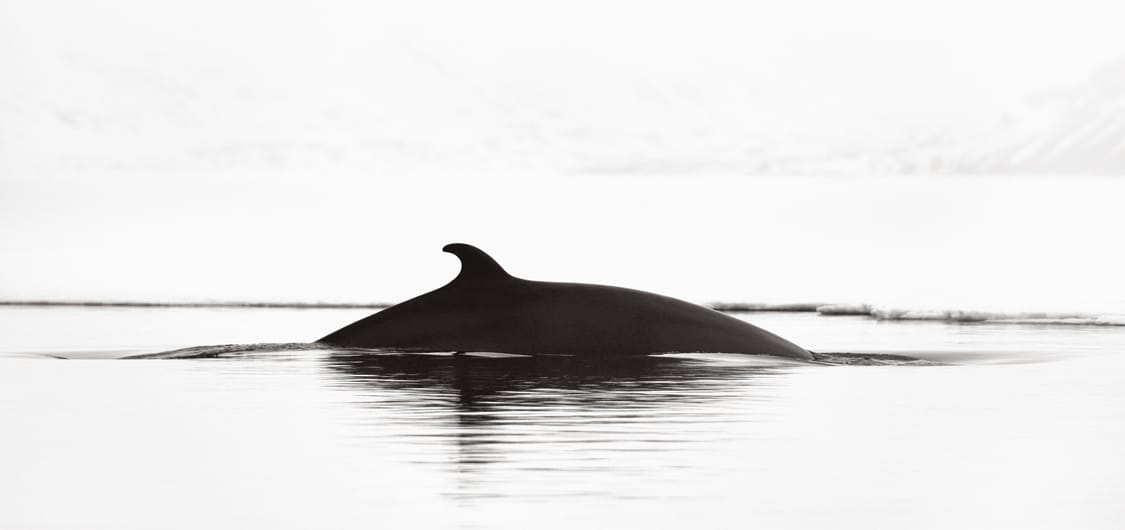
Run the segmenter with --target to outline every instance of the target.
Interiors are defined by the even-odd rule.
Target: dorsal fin
[[[443,247],[443,251],[451,253],[458,257],[462,264],[461,272],[453,281],[458,282],[504,279],[511,277],[496,261],[483,251],[471,245],[460,243],[452,243]]]

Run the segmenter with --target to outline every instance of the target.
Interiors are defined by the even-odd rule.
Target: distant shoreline
[[[786,303],[782,304],[711,302],[702,305],[724,313],[811,313],[825,317],[845,316],[867,318],[883,321],[927,321],[966,324],[986,323],[993,324],[1106,326],[1125,327],[1125,314],[1104,314],[1065,312],[997,312],[956,309],[913,309],[889,307],[877,307],[865,304]],[[112,301],[0,300],[0,307],[176,308],[254,308],[277,309],[385,309],[395,304],[381,302],[364,303],[292,302],[160,302]]]
[[[386,303],[313,303],[291,302],[148,302],[122,301],[56,301],[42,300],[8,301],[0,300],[0,306],[38,306],[61,307],[100,307],[169,308],[276,308],[323,309],[380,309],[389,307],[394,304]]]
[[[95,301],[75,300],[71,301],[49,300],[0,300],[0,306],[41,306],[64,307],[135,307],[139,308],[152,307],[178,307],[191,308],[196,307],[207,308],[211,307],[250,308],[305,308],[314,309],[387,308],[396,304],[383,302],[361,303],[303,302],[260,302],[238,301],[214,302],[154,302],[132,301]],[[723,312],[817,312],[818,307],[822,307],[826,304],[804,303],[778,304],[713,302],[702,305]]]
[[[0,300],[0,306],[89,307],[162,308],[264,308],[337,309],[384,309],[396,304],[383,302],[361,303],[297,302],[260,302],[238,301],[214,302],[155,302],[133,301],[95,301],[75,300],[71,301],[49,300]],[[826,304],[806,303],[772,304],[712,302],[702,305],[721,312],[815,312]]]

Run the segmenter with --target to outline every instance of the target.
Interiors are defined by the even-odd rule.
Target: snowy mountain
[[[763,157],[753,169],[776,173],[981,174],[1125,175],[1125,59],[1098,71],[1088,82],[1019,99],[985,111],[983,122],[943,128],[935,127],[923,134],[893,139],[884,145],[865,150],[834,150],[831,145],[814,154],[800,157],[786,156]]]
[[[1069,90],[1050,93],[1027,102],[1026,106],[1007,115],[1003,126],[988,138],[982,138],[980,146],[975,149],[966,149],[963,158],[957,160],[954,169],[980,173],[1125,174],[1125,60],[1098,72],[1089,85]]]
[[[990,93],[987,84],[950,68],[898,78],[868,63],[844,64],[833,70],[821,49],[807,59],[772,63],[768,69],[740,67],[733,59],[670,73],[665,65],[626,64],[592,55],[559,59],[546,69],[529,60],[523,69],[463,56],[447,48],[388,42],[362,49],[363,65],[354,64],[355,56],[233,54],[229,57],[180,52],[150,57],[144,50],[104,53],[43,49],[5,59],[12,82],[0,87],[0,171],[62,171],[85,168],[181,169],[234,168],[268,169],[341,167],[393,171],[545,171],[571,173],[696,174],[1125,174],[1125,60],[1103,69],[1085,84],[1030,97]]]

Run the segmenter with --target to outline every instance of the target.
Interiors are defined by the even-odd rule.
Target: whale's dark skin
[[[442,248],[461,259],[462,271],[452,282],[436,290],[401,303],[353,323],[320,339],[319,343],[337,347],[376,348],[415,351],[494,352],[524,354],[603,356],[699,352],[758,354],[813,360],[810,352],[782,338],[739,319],[688,302],[643,291],[601,285],[531,281],[513,277],[484,252],[468,244],[454,243]]]

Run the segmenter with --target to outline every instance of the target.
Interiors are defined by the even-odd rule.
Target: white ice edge
[[[927,309],[888,307],[878,307],[867,304],[826,304],[817,308],[817,313],[826,316],[867,316],[880,320],[910,320],[956,322],[1004,323],[1017,324],[1062,325],[1125,326],[1125,314],[1104,314],[1069,312],[1018,312],[986,311],[966,309]]]

